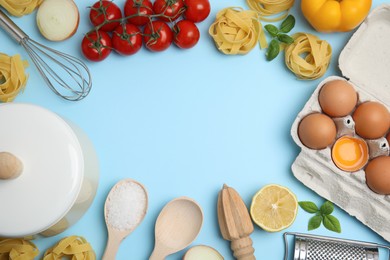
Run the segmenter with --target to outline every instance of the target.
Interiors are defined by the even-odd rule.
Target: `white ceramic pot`
[[[52,236],[60,233],[79,220],[91,204],[96,193],[99,175],[98,159],[92,144],[86,135],[81,129],[52,112],[36,105],[11,103],[0,105],[0,205],[1,209],[0,220],[0,237],[22,237],[38,235]],[[10,168],[10,154],[22,163],[21,175],[9,176]]]

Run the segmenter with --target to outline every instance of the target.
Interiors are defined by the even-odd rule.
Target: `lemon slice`
[[[255,194],[253,198],[250,210],[250,214],[254,222],[263,229],[269,232],[276,232],[284,229],[290,226],[294,221],[296,217],[298,208],[298,203],[295,195],[288,188],[274,184],[269,184],[264,187]]]

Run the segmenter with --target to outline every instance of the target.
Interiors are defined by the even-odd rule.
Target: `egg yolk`
[[[365,141],[361,139],[345,136],[338,139],[335,143],[332,149],[332,157],[333,161],[338,168],[345,171],[352,172],[359,170],[367,163],[368,159],[368,147]]]

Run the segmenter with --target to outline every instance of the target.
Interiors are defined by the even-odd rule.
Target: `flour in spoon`
[[[106,218],[108,226],[121,231],[134,229],[142,220],[145,214],[147,201],[146,193],[142,187],[136,183],[130,181],[128,182],[124,182],[115,187],[109,194],[107,198],[106,207]]]

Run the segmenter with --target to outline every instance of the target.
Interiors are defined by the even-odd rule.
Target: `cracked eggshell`
[[[319,92],[324,84],[333,80],[346,80],[344,77],[330,76],[322,81],[297,116],[291,128],[291,135],[296,144],[301,147],[301,151],[292,166],[292,171],[295,177],[308,187],[323,197],[331,201],[366,225],[385,239],[390,242],[390,195],[381,195],[374,192],[367,186],[364,169],[354,172],[343,171],[336,167],[331,158],[331,147],[319,150],[314,150],[304,146],[298,135],[298,125],[305,116],[312,113],[322,112],[318,99]],[[374,9],[351,38],[343,50],[339,58],[339,66],[343,74],[358,93],[358,105],[368,101],[376,101],[382,103],[390,112],[390,74],[387,70],[390,66],[390,49],[388,45],[390,38],[390,4],[385,4]],[[389,155],[389,139],[385,136],[374,140],[366,140],[369,147],[370,159],[383,155]],[[352,116],[333,118],[337,128],[337,137],[345,135],[355,136],[355,126]]]

